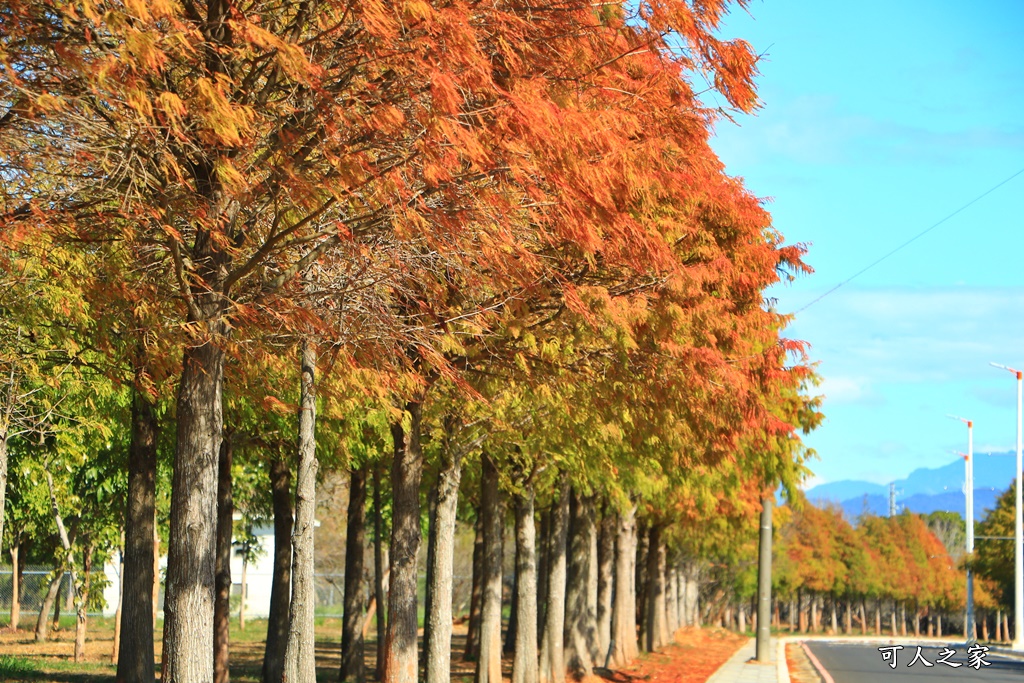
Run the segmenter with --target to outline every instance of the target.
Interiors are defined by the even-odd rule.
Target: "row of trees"
[[[984,546],[973,559],[964,556],[964,519],[955,513],[937,512],[924,516],[907,511],[892,517],[861,516],[854,527],[837,506],[815,506],[802,499],[798,505],[779,509],[773,565],[774,620],[802,633],[825,630],[850,634],[856,626],[862,633],[907,635],[908,625],[913,634],[941,635],[955,629],[966,630],[966,565],[970,562],[975,569],[975,604],[979,634],[986,639],[991,634],[1005,633],[1012,590],[1007,574],[1012,574],[1012,561],[1007,556],[1008,544]],[[744,624],[743,614],[750,614],[756,587],[756,551],[752,543],[740,548],[740,556],[721,562],[710,573],[708,586],[718,586],[718,593],[711,593],[707,613],[712,620],[723,620],[728,609],[731,623]],[[1002,505],[977,527],[980,535],[992,535],[1013,518],[1002,509],[1012,510],[1012,491],[1003,495]]]
[[[351,501],[346,529],[349,549],[362,548],[371,489],[378,540],[385,507],[390,514],[387,612],[379,622],[378,678],[392,683],[418,680],[417,561],[425,506],[429,522],[425,679],[448,680],[454,523],[460,515],[480,526],[477,681],[500,680],[500,562],[505,500],[516,522],[515,681],[562,680],[567,670],[590,671],[605,641],[596,639],[598,618],[620,665],[636,654],[638,614],[649,648],[666,640],[672,613],[664,595],[680,593],[676,558],[728,545],[778,483],[791,488],[804,472],[798,433],[820,420],[801,344],[780,338],[784,319],[763,300],[764,288],[804,270],[801,247],[784,246],[761,203],[726,173],[707,144],[711,125],[719,117],[695,93],[706,84],[737,111],[752,111],[755,56],[744,41],[721,41],[722,1],[546,5],[343,1],[25,1],[0,6],[0,338],[4,376],[0,494],[6,496],[8,460],[19,483],[0,507],[0,536],[17,557],[42,504],[59,531],[59,564],[86,568],[124,536],[124,608],[118,680],[154,680],[153,593],[157,519],[166,495],[167,569],[162,665],[164,682],[205,683],[226,678],[231,509],[260,497],[236,490],[236,457],[256,473],[245,489],[270,491],[278,563],[263,680],[314,681],[313,580],[317,472],[328,467],[351,471]],[[356,666],[363,597],[346,585],[344,660]],[[56,475],[83,471],[94,483],[124,481],[127,505],[121,525],[102,487]],[[75,600],[84,634],[86,590]]]

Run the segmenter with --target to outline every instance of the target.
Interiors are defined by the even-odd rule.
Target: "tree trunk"
[[[611,513],[610,506],[605,506],[598,532],[598,557],[597,561],[598,581],[597,614],[599,663],[603,666],[607,666],[610,660],[610,650],[612,626],[612,611],[613,577],[615,558],[615,545],[617,517]]]
[[[365,681],[363,623],[363,617],[366,607],[364,584],[365,513],[368,467],[364,465],[351,471],[347,515],[346,544],[344,584],[344,610],[341,643],[341,660],[340,681],[344,683]]]
[[[596,614],[597,592],[597,569],[596,565],[597,543],[593,497],[579,495],[574,491],[571,501],[571,509],[569,561],[566,596],[565,635],[565,659],[567,668],[578,676],[590,676],[597,661],[598,651]]]
[[[47,642],[50,630],[50,622],[49,617],[51,608],[52,609],[57,598],[62,581],[64,572],[63,567],[58,567],[56,575],[51,581],[39,612],[35,630],[35,642]]]
[[[154,583],[158,588],[157,559],[154,541],[157,533],[155,518],[158,422],[151,402],[143,392],[135,387],[132,397],[130,440],[128,458],[128,490],[126,510],[124,568],[123,572],[124,596],[121,620],[121,639],[118,651],[116,680],[122,683],[154,683],[154,634],[157,596],[154,591]],[[141,380],[141,368],[136,368],[136,386]]]
[[[838,606],[836,598],[832,595],[831,600],[831,632],[833,636],[839,633],[838,621]]]
[[[391,424],[394,447],[392,474],[393,499],[390,556],[390,590],[384,660],[384,682],[389,683],[416,683],[418,674],[417,637],[418,633],[417,558],[421,541],[419,492],[422,475],[423,462],[420,441],[421,403],[409,402],[404,410],[410,417],[407,429],[404,420]]]
[[[385,570],[382,503],[381,478],[381,469],[378,465],[373,472],[374,489],[373,494],[374,526],[374,599],[376,607],[376,642],[375,677],[377,681],[382,681],[384,676],[387,607],[384,587],[385,581]]]
[[[216,584],[214,618],[214,683],[229,683],[229,634],[231,579],[230,564],[232,545],[233,505],[232,492],[232,466],[233,448],[230,437],[222,439],[220,450],[218,476],[218,492],[217,549],[215,561],[215,578]]]
[[[853,605],[851,601],[847,599],[844,606],[844,635],[852,635],[852,621]]]
[[[480,654],[476,668],[475,683],[501,683],[501,660],[502,654],[501,625],[503,537],[504,533],[503,514],[498,483],[498,472],[490,456],[485,452],[482,457],[481,510],[484,538],[483,586],[479,648]]]
[[[291,577],[292,555],[291,538],[293,527],[293,516],[290,469],[285,461],[278,457],[271,461],[269,471],[272,495],[272,504],[274,520],[274,544],[273,573],[262,674],[262,683],[280,683],[284,669],[284,653],[288,636],[288,613],[291,589]]]
[[[633,565],[636,558],[636,507],[634,506],[627,511],[618,514],[616,521],[615,561],[611,642],[612,662],[619,668],[624,667],[631,663],[639,653],[636,632],[636,602],[635,569]]]
[[[163,668],[163,683],[207,683],[213,680],[214,591],[218,455],[222,438],[222,400],[224,353],[217,340],[207,338],[185,350],[177,401],[177,436],[172,479],[170,527],[164,607]],[[216,320],[211,312],[205,322],[215,337],[226,331],[222,322]]]
[[[662,538],[662,527],[658,524],[653,524],[650,529],[648,546],[647,589],[646,641],[648,651],[655,651],[663,647],[668,641],[667,627],[665,615],[665,592],[664,579],[666,560],[665,544]]]
[[[700,626],[698,597],[699,589],[698,577],[699,577],[698,567],[695,561],[689,561],[685,563],[682,571],[684,588],[684,615],[683,624],[686,626]]]
[[[4,407],[7,414],[3,416],[2,430],[0,428],[0,544],[4,536],[5,505],[8,477],[8,439],[10,414],[13,409],[13,404]],[[15,388],[11,387],[12,394]],[[9,400],[13,401],[12,396]]]
[[[737,606],[737,629],[740,634],[745,634],[747,625],[746,622],[745,605],[740,601]],[[666,643],[662,643],[663,646]]]
[[[301,347],[300,403],[295,526],[292,537],[293,559],[292,592],[289,610],[289,629],[284,661],[284,679],[289,683],[316,683],[314,618],[315,598],[314,573],[314,538],[315,492],[318,463],[315,450],[316,394],[316,382],[315,373],[316,351],[312,341],[304,340]]]
[[[10,550],[12,565],[12,592],[10,614],[9,629],[13,632],[17,632],[20,620],[20,591],[19,556],[20,544],[16,539],[11,545]]]
[[[896,618],[896,604],[894,599],[893,604],[893,608],[890,614],[891,630],[891,635],[895,636],[898,634]]]
[[[464,653],[464,661],[476,661],[479,657],[480,629],[481,607],[483,592],[484,558],[483,525],[482,516],[478,514],[474,525],[475,533],[472,560],[472,579],[471,596],[466,645]]]
[[[156,523],[156,511],[154,508],[153,529],[153,550],[152,554],[153,560],[152,605],[152,619],[151,630],[155,633],[157,626],[158,611],[160,610],[160,599],[161,582],[159,562],[160,554],[159,550],[160,544],[160,539],[159,530]]]
[[[118,600],[114,618],[114,629],[112,655],[112,663],[115,667],[118,663],[119,652],[121,639],[121,630],[122,626],[121,619],[123,611],[124,593],[124,555],[123,550],[119,553],[120,559],[118,574]],[[122,533],[121,537],[122,547],[124,542],[124,534]]]
[[[454,542],[459,488],[461,479],[461,452],[446,447],[436,487],[437,497],[434,530],[434,548],[432,582],[429,588],[432,595],[431,610],[427,615],[431,636],[427,651],[426,670],[426,683],[449,683],[451,664],[452,610],[454,556]]]
[[[90,542],[86,547],[83,554],[83,575],[81,586],[75,586],[76,598],[76,624],[74,650],[74,663],[80,663],[85,660],[85,645],[87,630],[87,612],[86,607],[90,591],[92,564],[93,547]]]
[[[538,683],[539,679],[537,637],[536,627],[537,621],[537,597],[535,567],[536,544],[534,518],[534,493],[531,484],[527,483],[515,499],[516,535],[516,581],[517,599],[515,603],[517,611],[517,627],[515,631],[515,647],[512,674],[512,683]]]
[[[667,638],[670,643],[679,626],[677,616],[676,603],[677,605],[675,576],[672,566],[667,564],[664,576],[664,584],[666,588],[666,612]]]
[[[242,562],[240,582],[239,617],[239,630],[244,632],[246,624],[247,591],[248,587],[247,579],[248,559],[248,553],[242,554]],[[292,542],[289,539],[289,548]],[[285,642],[287,643],[287,637]]]
[[[548,573],[551,539],[551,510],[546,508],[541,515],[540,535],[538,546],[537,579],[537,588],[538,604],[536,629],[539,637],[543,632],[546,616],[546,612],[548,584]]]
[[[647,582],[646,576],[647,564],[648,539],[649,535],[645,523],[641,520],[637,522],[636,537],[636,558],[634,564],[634,582],[636,601],[635,624],[639,634],[638,646],[642,648],[646,647],[646,639],[647,627],[646,620],[648,591],[646,590]]]
[[[422,645],[423,649],[419,654],[421,659],[421,664],[425,664],[426,654],[430,650],[431,636],[431,624],[428,616],[433,610],[432,604],[433,600],[432,588],[434,579],[436,528],[437,486],[433,485],[428,488],[427,497],[427,555],[425,585],[424,617]]]
[[[69,595],[74,590],[77,598],[76,604],[79,619],[84,619],[84,611],[85,607],[77,593],[77,576],[72,549],[72,542],[68,534],[58,506],[52,474],[49,468],[45,468],[44,472],[49,494],[51,510],[58,530],[58,534],[61,545],[65,552],[65,558],[70,570],[71,582],[69,588]],[[91,552],[91,544],[86,546]],[[60,576],[58,580],[58,590],[60,583]],[[78,628],[76,625],[76,635]]]
[[[566,550],[569,510],[569,488],[564,479],[559,488],[559,497],[552,512],[547,585],[548,583],[546,618],[543,631],[540,652],[540,683],[564,683],[566,676],[563,635],[565,618],[566,567]]]
[[[517,571],[513,570],[512,580],[513,582],[510,598],[510,609],[503,642],[502,651],[503,658],[513,656],[515,651],[515,645],[518,617],[518,588],[519,576]],[[513,564],[513,568],[518,566],[519,561],[517,546],[514,550]],[[515,540],[513,537],[513,545],[515,545]]]

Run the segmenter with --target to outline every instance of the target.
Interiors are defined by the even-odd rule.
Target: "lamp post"
[[[953,416],[948,416],[966,424],[968,428],[968,452],[965,456],[965,486],[966,508],[966,549],[969,562],[974,551],[973,498],[973,422],[964,418]],[[967,572],[967,598],[966,639],[969,643],[974,641],[974,627],[973,572],[968,565]]]
[[[1022,462],[1022,384],[1023,371],[991,362],[993,366],[1015,374],[1017,381],[1017,429],[1016,452],[1016,483],[1015,532],[1014,536],[1015,554],[1014,599],[1014,610],[1015,632],[1012,648],[1019,651],[1024,650],[1024,547],[1022,541],[1024,534],[1022,519],[1022,470],[1024,466]]]

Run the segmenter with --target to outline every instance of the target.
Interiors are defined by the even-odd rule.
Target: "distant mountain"
[[[964,514],[965,501],[963,491],[965,472],[964,460],[959,459],[937,468],[921,468],[913,471],[907,478],[895,481],[897,508],[925,514],[941,510]],[[889,508],[889,487],[865,481],[845,480],[818,485],[805,492],[810,501],[818,503],[828,502],[840,505],[849,519],[855,520],[866,511],[876,515],[887,515]],[[1014,474],[1015,452],[995,454],[975,454],[974,480],[975,488],[974,502],[975,519],[980,521],[995,505],[999,494],[1012,484]]]

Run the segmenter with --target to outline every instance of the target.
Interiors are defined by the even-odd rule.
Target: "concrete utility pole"
[[[973,459],[973,422],[964,418],[949,416],[966,424],[968,428],[968,452],[965,456],[965,485],[964,489],[966,500],[966,550],[969,558],[973,554],[974,548]],[[966,573],[967,583],[967,608],[965,637],[968,642],[974,642],[974,602],[973,597],[974,579],[972,571],[969,566]]]
[[[889,517],[894,517],[896,514],[896,491],[895,482],[891,482],[889,486]]]
[[[990,363],[995,367],[1014,373],[1017,381],[1017,428],[1016,451],[1015,533],[1014,537],[1015,553],[1014,598],[1014,610],[1015,632],[1012,648],[1019,651],[1024,651],[1024,545],[1024,516],[1022,516],[1022,470],[1024,466],[1022,459],[1022,386],[1024,386],[1024,372],[1004,365]]]
[[[771,593],[772,569],[772,516],[773,494],[764,497],[760,523],[759,567],[758,574],[758,600],[756,646],[756,657],[759,662],[770,662]]]

